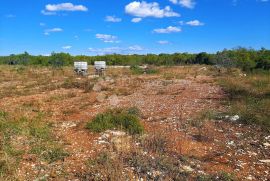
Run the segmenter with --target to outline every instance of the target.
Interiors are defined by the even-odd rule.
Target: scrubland
[[[270,176],[270,81],[269,71],[243,72],[238,69],[196,65],[188,66],[157,67],[153,66],[145,71],[135,66],[130,69],[126,67],[109,67],[104,77],[96,77],[91,66],[88,76],[82,77],[73,73],[72,67],[57,68],[33,66],[14,66],[0,65],[0,180],[225,180],[268,180]]]

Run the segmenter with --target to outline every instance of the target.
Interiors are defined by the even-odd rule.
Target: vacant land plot
[[[192,66],[170,67],[156,67],[144,74],[140,71],[135,71],[128,68],[109,68],[104,77],[98,77],[91,75],[84,77],[79,77],[73,74],[71,67],[57,69],[40,67],[8,66],[0,66],[0,180],[134,180],[268,180],[270,176],[270,168],[269,101],[270,89],[269,73],[245,75],[238,70],[218,70],[212,67]]]

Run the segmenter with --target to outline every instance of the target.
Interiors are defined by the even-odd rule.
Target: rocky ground
[[[103,79],[90,75],[86,77],[77,77],[71,73],[63,74],[67,78],[72,77],[73,83],[61,84],[65,81],[57,76],[48,77],[47,81],[35,86],[34,78],[22,80],[12,79],[2,80],[0,84],[1,90],[11,87],[18,91],[10,96],[2,96],[0,103],[0,109],[16,117],[22,116],[33,117],[40,111],[46,115],[44,119],[52,124],[52,128],[56,139],[62,144],[69,155],[62,160],[50,163],[41,160],[26,152],[18,167],[17,176],[18,180],[87,180],[84,174],[88,172],[86,161],[92,159],[105,150],[117,153],[127,152],[140,146],[140,142],[121,131],[111,130],[98,134],[85,129],[85,125],[96,115],[110,108],[121,107],[137,107],[141,112],[141,119],[146,131],[145,135],[156,133],[168,140],[166,151],[174,156],[181,156],[185,161],[178,167],[184,173],[188,173],[187,180],[197,180],[198,176],[211,175],[221,172],[231,173],[239,180],[270,180],[270,135],[257,127],[244,125],[237,122],[238,116],[224,114],[229,106],[225,103],[226,95],[216,83],[216,77],[200,67],[190,68],[167,68],[160,70],[160,73],[151,75],[132,75],[124,68],[109,71]],[[162,174],[162,170],[152,169],[147,178],[153,179]],[[199,124],[196,122],[197,116],[203,113],[210,113]],[[125,169],[135,174],[136,168],[124,164]],[[25,88],[28,84],[33,85],[27,95]],[[84,82],[78,85],[73,82]],[[44,74],[51,73],[48,69]],[[151,155],[150,151],[145,153],[147,155]],[[156,159],[154,153],[151,159]],[[142,178],[130,177],[136,180]],[[20,144],[20,138],[16,144]],[[45,90],[42,86],[46,86]]]

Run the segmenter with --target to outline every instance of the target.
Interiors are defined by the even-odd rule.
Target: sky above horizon
[[[99,55],[117,53],[128,54],[164,53],[187,52],[193,53],[204,52],[214,53],[225,48],[230,49],[238,46],[247,47],[258,49],[262,47],[270,49],[270,0],[150,0],[141,1],[125,0],[112,1],[104,0],[29,0],[25,1],[19,0],[2,0],[0,8],[0,55],[5,55],[21,53],[25,51],[31,54],[38,55],[48,55],[52,52],[65,52],[75,55]]]

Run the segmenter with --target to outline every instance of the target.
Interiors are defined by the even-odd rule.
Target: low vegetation
[[[51,129],[51,124],[45,123],[42,119],[42,113],[33,119],[29,119],[26,117],[22,117],[18,119],[14,118],[10,115],[3,111],[0,111],[0,171],[0,180],[16,180],[17,169],[20,163],[23,159],[23,157],[27,157],[31,155],[36,159],[50,163],[61,160],[69,154],[64,151],[62,146],[57,141],[53,136]]]
[[[229,75],[221,79],[219,82],[223,87],[225,91],[229,96],[228,101],[230,106],[230,110],[231,114],[236,114],[240,116],[240,121],[244,123],[251,124],[257,124],[261,126],[266,130],[270,131],[270,114],[269,110],[270,104],[270,75],[269,71],[262,71],[258,72],[254,72],[243,76],[242,77]]]
[[[99,114],[92,120],[88,123],[86,127],[90,130],[94,132],[102,132],[111,129],[119,129],[124,130],[131,134],[139,134],[143,133],[143,127],[137,115],[137,112],[133,109],[112,109],[114,110],[109,110],[104,113]]]
[[[187,180],[189,175],[187,171],[180,169],[183,164],[180,158],[170,156],[166,155],[157,155],[154,157],[149,154],[144,154],[137,149],[139,148],[134,148],[133,151],[126,154],[118,154],[116,155],[106,151],[101,153],[95,158],[87,160],[86,164],[87,168],[86,172],[81,174],[80,177],[89,180],[101,180],[99,179],[106,180],[162,180]],[[126,169],[125,170],[126,166],[134,169]]]
[[[131,72],[134,74],[144,74],[142,73],[149,74],[154,74],[158,73],[158,70],[157,69],[153,67],[149,67],[143,68],[139,66],[135,65],[134,65],[130,67]]]
[[[169,66],[176,65],[201,64],[214,65],[219,65],[227,67],[236,67],[248,71],[255,69],[259,69],[270,70],[270,50],[264,49],[256,50],[239,47],[231,50],[226,50],[220,51],[215,54],[210,54],[203,52],[196,54],[184,53],[164,54],[154,55],[156,54],[138,55],[121,55],[117,54],[100,56],[86,56],[82,55],[78,56],[72,56],[67,53],[58,53],[52,52],[51,56],[34,56],[30,55],[26,52],[22,54],[17,55],[13,54],[9,56],[0,56],[0,64],[8,64],[13,65],[17,64],[24,65],[34,65],[51,66],[57,68],[63,66],[72,65],[74,60],[81,61],[85,61],[93,65],[95,61],[105,61],[109,65],[141,65],[145,64],[158,66],[163,65]],[[139,73],[142,71],[137,68],[133,72]],[[149,73],[153,73],[151,70]]]
[[[243,71],[237,68],[229,68],[209,65],[171,66],[158,67],[154,65],[149,66],[152,70],[148,72],[136,65],[130,68],[108,68],[106,76],[98,79],[93,76],[79,77],[75,75],[71,67],[46,67],[17,65],[13,66],[1,65],[0,90],[1,106],[4,111],[0,111],[0,180],[14,180],[18,178],[23,180],[62,179],[99,180],[199,180],[218,180],[231,181],[237,178],[245,179],[249,176],[241,173],[251,173],[251,169],[235,172],[235,176],[229,172],[237,167],[239,155],[235,154],[240,148],[247,147],[247,154],[255,152],[259,155],[255,157],[245,157],[243,163],[251,164],[267,158],[267,146],[254,147],[250,142],[255,140],[259,140],[258,144],[269,143],[267,138],[268,133],[259,129],[258,125],[269,131],[269,113],[270,101],[269,72],[255,69]],[[124,102],[124,106],[139,106],[119,109],[110,109],[100,113],[99,107],[108,104],[112,95]],[[241,126],[235,121],[226,121],[235,115],[239,115],[241,123],[251,124],[254,126]],[[105,87],[98,91],[93,90],[94,84],[101,84]],[[218,172],[222,167],[208,168],[212,164],[225,167],[226,172]],[[257,174],[251,174],[256,178],[266,178],[263,171]],[[100,102],[95,98],[100,94],[105,94],[106,98]],[[98,113],[93,119],[89,120],[90,113]],[[238,135],[231,137],[222,137],[228,134]],[[268,168],[266,164],[261,166],[264,171]],[[155,73],[153,76],[143,76],[144,73],[148,74]],[[152,81],[157,81],[157,85],[152,86]],[[31,168],[24,170],[27,163]],[[89,134],[89,131],[102,134]],[[206,61],[203,54],[199,56]],[[223,92],[217,82],[223,87]],[[132,102],[135,96],[137,102]],[[105,131],[107,130],[121,130],[119,131]]]

